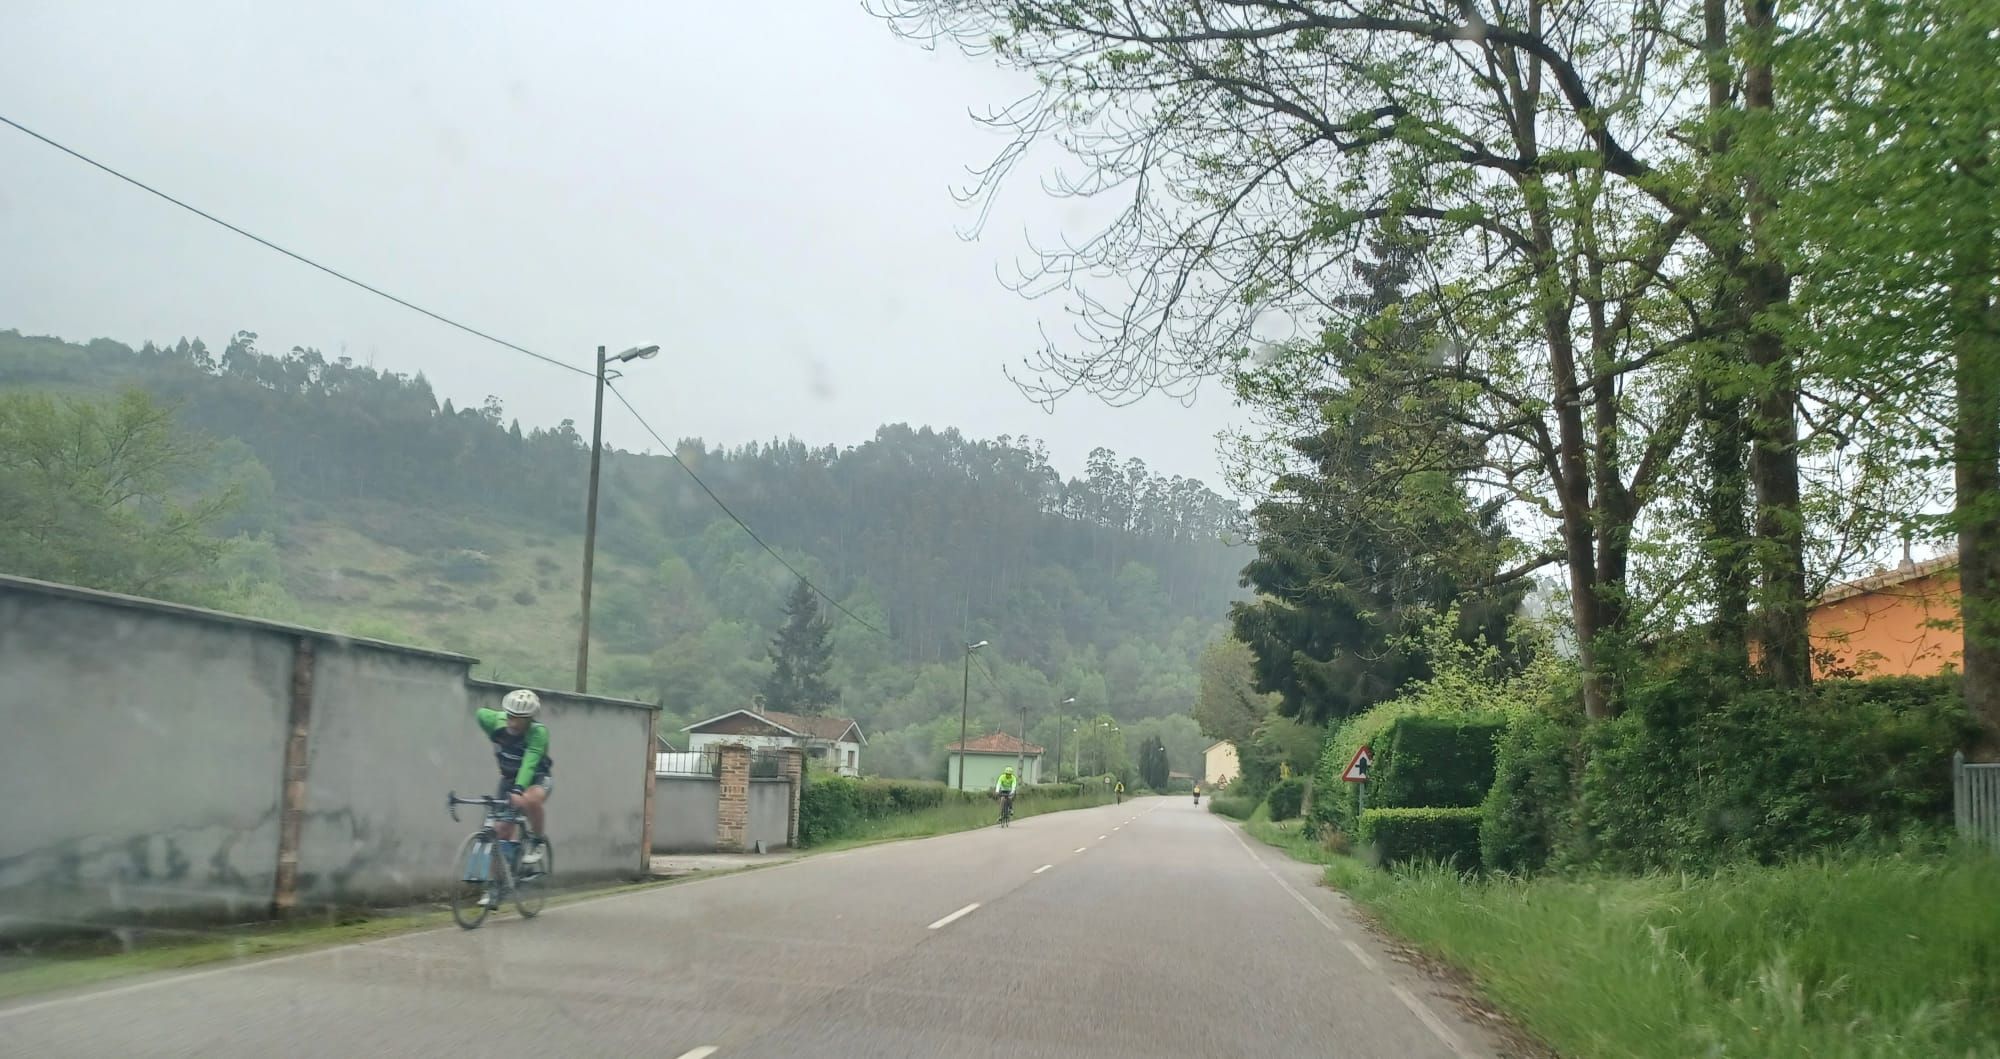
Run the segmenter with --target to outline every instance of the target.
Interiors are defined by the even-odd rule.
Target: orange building
[[[1960,613],[1960,586],[1956,552],[1919,563],[1905,562],[1897,569],[1833,587],[1811,606],[1808,619],[1815,677],[1925,676],[1961,666],[1963,636],[1958,624]]]

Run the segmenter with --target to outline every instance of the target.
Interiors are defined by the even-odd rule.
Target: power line
[[[449,326],[548,364],[585,377],[592,377],[593,372],[534,351],[438,313],[355,278],[260,236],[124,173],[0,114],[0,122],[103,172],[263,246],[360,289]]]
[[[645,419],[614,385],[607,381],[605,386],[666,453],[712,501],[754,541],[796,577],[830,605],[861,626],[886,638],[888,633],[855,614],[802,573],[761,537],[720,498]]]
[[[254,242],[351,285],[458,330],[586,378],[593,378],[595,373],[514,343],[446,316],[367,283],[278,244],[167,193],[0,114],[1,123],[116,178]],[[888,633],[857,615],[819,587],[767,543],[742,519],[687,465],[613,385],[605,385],[667,453],[730,519],[775,559],[833,607],[864,628],[886,637]]]

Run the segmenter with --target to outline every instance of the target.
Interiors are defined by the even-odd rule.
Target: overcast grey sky
[[[997,279],[1037,239],[1088,230],[1079,206],[1043,197],[1030,171],[1019,174],[979,242],[957,237],[974,217],[949,192],[1003,143],[966,114],[1020,92],[1018,75],[899,41],[854,2],[803,0],[757,4],[386,3],[325,5],[7,0],[0,12],[0,113],[247,228],[445,314],[581,365],[596,345],[662,344],[664,355],[631,371],[624,388],[664,435],[730,443],[794,434],[814,443],[854,443],[891,421],[1045,438],[1060,469],[1075,474],[1097,444],[1223,489],[1213,439],[1234,412],[1220,388],[1206,387],[1192,409],[1161,397],[1119,410],[1078,395],[1044,415],[1000,374],[1038,344],[1037,321],[1060,327],[1059,303],[1022,301]],[[426,372],[440,394],[468,404],[494,393],[528,426],[589,417],[589,383],[447,328],[313,272],[0,126],[0,328],[133,343],[199,335],[218,349],[237,328],[257,331],[267,351],[308,344],[389,370]],[[607,440],[631,449],[651,443],[621,411],[607,410]]]

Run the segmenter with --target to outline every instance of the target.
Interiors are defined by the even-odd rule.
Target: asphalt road
[[[533,922],[505,912],[470,934],[451,927],[314,952],[148,979],[0,1006],[0,1040],[9,1054],[43,1056],[284,1056],[642,1055],[667,1057],[859,1057],[1478,1056],[1501,1050],[1414,971],[1387,957],[1334,893],[1313,885],[1315,871],[1241,836],[1237,828],[1178,797],[1021,819],[1014,826],[814,856],[764,869],[551,907]]]

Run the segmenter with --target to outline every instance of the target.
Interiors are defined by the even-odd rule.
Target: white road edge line
[[[930,924],[927,929],[937,930],[969,914],[981,906],[977,901],[959,909]]]
[[[1051,864],[1046,864],[1034,870],[1031,874],[1035,874],[1037,875],[1049,870],[1054,866]]]
[[[1465,1055],[1463,1047],[1456,1036],[1428,1006],[1402,986],[1384,978],[1384,983],[1405,1006],[1455,1055]],[[1237,842],[1254,861],[1322,925],[1339,937],[1342,933],[1340,927],[1276,872],[1243,839],[1238,829],[1231,827],[1230,832]],[[1377,970],[1377,962],[1358,945],[1343,936],[1341,941],[1366,969]]]
[[[682,1054],[678,1059],[706,1059],[719,1051],[718,1046],[704,1045],[690,1050]]]

